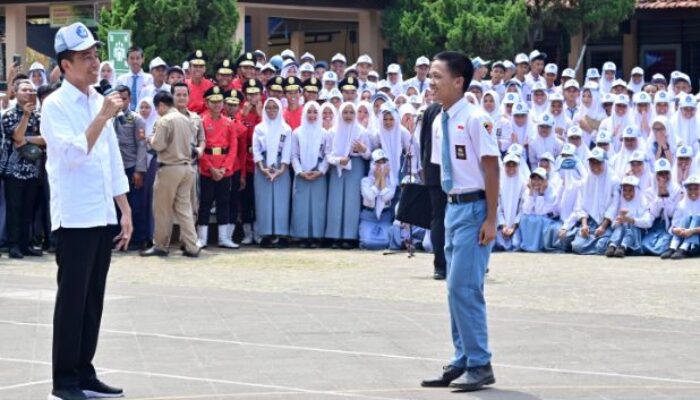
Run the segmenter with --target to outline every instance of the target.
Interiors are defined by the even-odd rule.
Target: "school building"
[[[236,31],[236,38],[243,38],[245,50],[261,49],[271,56],[289,47],[298,55],[310,50],[318,59],[329,59],[337,52],[345,53],[349,61],[366,52],[373,58],[377,69],[382,70],[391,57],[388,44],[381,36],[381,13],[391,0],[361,0],[345,1],[323,0],[270,0],[254,1],[240,0],[237,5],[241,19]],[[668,74],[678,68],[696,77],[700,76],[700,0],[637,0],[636,11],[631,19],[622,23],[619,35],[591,41],[587,46],[582,70],[590,66],[600,67],[607,59],[615,62],[622,77],[628,78],[629,72],[636,65],[643,67],[648,77],[657,72]],[[111,0],[74,1],[4,0],[0,6],[0,60],[0,80],[16,55],[21,55],[26,66],[36,59],[47,64],[53,55],[53,36],[60,25],[77,18],[86,22],[88,26],[95,26],[101,6],[109,6]],[[544,32],[536,47],[550,55],[550,59],[562,67],[575,65],[582,45],[580,36],[569,37],[560,32]]]

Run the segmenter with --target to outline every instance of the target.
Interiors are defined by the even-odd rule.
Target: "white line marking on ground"
[[[166,339],[203,342],[278,349],[315,352],[353,356],[382,358],[437,362],[444,362],[445,360],[437,358],[380,353],[299,346],[270,344],[241,341],[183,336],[133,331],[125,331],[102,329],[101,332],[106,333],[162,338]],[[546,372],[595,376],[643,380],[674,383],[680,383],[700,385],[700,381],[694,380],[660,377],[609,372],[578,370],[546,367],[493,363],[496,367]],[[9,324],[19,326],[30,326],[51,327],[51,324],[44,324],[15,321],[0,320],[0,324]]]
[[[104,368],[100,374],[111,373],[118,373],[122,374],[164,378],[189,381],[210,383],[227,384],[266,389],[277,389],[281,391],[309,394],[317,394],[341,397],[348,397],[372,400],[409,400],[402,398],[394,398],[379,396],[372,396],[355,393],[346,393],[338,391],[333,391],[306,389],[270,384],[262,384],[221,379],[204,378],[181,375],[168,374],[144,371],[134,371],[118,369]],[[29,364],[50,365],[50,362],[11,358],[0,357],[0,361],[15,362]]]

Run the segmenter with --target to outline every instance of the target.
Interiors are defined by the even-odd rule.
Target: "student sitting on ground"
[[[536,168],[532,173],[529,181],[527,193],[525,197],[519,228],[521,239],[520,249],[527,252],[541,252],[544,247],[544,239],[545,233],[554,222],[553,219],[557,204],[557,193],[549,186],[546,171],[542,168]]]
[[[682,259],[688,256],[700,254],[700,175],[691,175],[684,183],[686,193],[684,198],[675,210],[673,219],[671,232],[673,236],[670,247],[675,252],[669,257],[672,259]]]
[[[651,217],[646,204],[646,200],[644,194],[639,187],[639,179],[633,175],[628,175],[623,178],[621,182],[621,195],[619,199],[618,214],[612,224],[613,231],[605,255],[608,257],[617,257],[621,258],[627,255],[642,255],[642,230],[648,229],[652,224]]]
[[[372,162],[368,176],[362,179],[361,184],[363,207],[360,217],[359,233],[360,247],[365,249],[374,250],[387,249],[389,245],[389,230],[392,226],[393,216],[391,205],[396,189],[396,185],[393,180],[387,155],[382,149],[375,149],[372,154]]]
[[[661,158],[655,161],[656,180],[654,196],[649,206],[651,216],[654,222],[642,239],[642,246],[645,254],[660,255],[665,259],[670,257],[674,251],[669,248],[672,237],[670,232],[672,219],[677,206],[683,197],[683,192],[680,186],[671,179],[671,162],[665,158]]]

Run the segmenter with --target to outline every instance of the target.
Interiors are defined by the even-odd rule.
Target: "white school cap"
[[[578,90],[580,90],[580,86],[577,80],[573,78],[569,80],[564,84],[564,90],[566,90],[573,87],[574,88]]]
[[[543,179],[547,179],[547,171],[543,168],[539,167],[535,169],[534,169],[530,175],[530,177],[537,176],[538,176]]]
[[[544,70],[545,74],[552,74],[557,75],[558,73],[558,67],[556,64],[552,63],[548,63],[545,67]]]
[[[654,164],[654,169],[656,173],[663,172],[671,172],[671,165],[670,163],[667,159],[663,158],[659,158]]]
[[[683,183],[684,186],[695,185],[700,185],[700,176],[696,174],[692,174],[694,175],[690,175]]]
[[[549,152],[545,152],[539,156],[539,160],[537,161],[546,160],[547,160],[553,163],[555,160],[554,156]]]
[[[505,94],[502,104],[514,104],[520,101],[520,97],[517,93],[511,92],[509,92]]]
[[[299,69],[299,72],[309,72],[313,73],[315,70],[312,64],[307,62],[301,65]]]
[[[650,104],[651,102],[651,98],[649,94],[645,92],[638,92],[633,95],[633,102],[636,104]]]
[[[598,144],[610,144],[612,138],[610,133],[606,130],[599,130],[596,136],[595,143]]]
[[[638,187],[639,183],[639,179],[636,176],[632,175],[627,175],[623,177],[621,181],[621,185],[626,185],[636,187]]]
[[[509,162],[514,162],[518,164],[520,164],[521,161],[519,156],[515,154],[511,153],[507,153],[503,160],[505,164]]]
[[[684,108],[682,107],[696,108],[697,106],[697,101],[693,95],[685,93],[681,93],[679,97],[680,99],[679,103],[679,107]]]
[[[562,77],[566,77],[568,78],[575,79],[576,75],[576,73],[574,69],[570,68],[565,68],[562,73]]]
[[[549,102],[559,101],[563,103],[564,99],[563,95],[559,92],[555,92],[551,94],[550,94],[548,98]]]
[[[670,103],[671,101],[671,95],[666,91],[660,91],[655,94],[654,100],[654,104],[663,103]]]
[[[693,148],[687,145],[682,145],[677,149],[676,153],[676,157],[681,158],[692,158],[694,155]]]
[[[160,57],[155,57],[157,58],[152,59],[149,64],[149,70],[160,67],[168,67],[167,63]]]
[[[636,67],[634,67],[631,71],[631,75],[644,75],[644,72],[642,68],[638,66]]]
[[[538,123],[538,126],[546,126],[551,128],[552,127],[554,123],[554,119],[552,115],[548,113],[545,113],[540,116]]]
[[[625,94],[620,94],[615,97],[614,105],[620,105],[629,106],[629,96],[628,96]]]
[[[589,79],[593,78],[594,79],[598,79],[600,78],[600,74],[597,68],[589,68],[586,73],[586,78]]]
[[[512,113],[514,115],[527,115],[529,111],[527,105],[523,102],[518,102],[513,106]]]
[[[608,61],[603,64],[602,71],[616,71],[617,68],[616,67],[615,63],[611,62],[612,61]]]
[[[290,49],[285,49],[280,54],[282,58],[287,58],[296,59],[294,51],[293,51]]]
[[[627,82],[621,79],[617,79],[615,80],[614,80],[611,86],[612,87],[622,86],[626,88],[627,88]]]
[[[56,34],[54,44],[55,53],[60,53],[66,51],[81,51],[89,49],[97,45],[103,45],[103,43],[94,39],[94,37],[88,28],[82,22],[77,22],[68,26],[60,28]]]
[[[332,58],[331,61],[332,63],[337,61],[342,63],[345,64],[347,63],[346,59],[344,55],[340,53],[336,53]]]
[[[373,151],[371,155],[374,162],[376,162],[380,160],[388,160],[388,158],[384,150],[380,149],[377,149]]]
[[[632,126],[628,126],[623,129],[622,136],[622,138],[639,138],[639,129],[636,127]]]
[[[419,56],[416,61],[415,66],[421,66],[425,65],[429,67],[430,63],[429,59],[425,56]]]
[[[561,155],[566,156],[573,156],[576,152],[576,148],[572,143],[567,143],[562,146]]]
[[[515,56],[514,64],[517,65],[523,63],[529,64],[530,59],[528,57],[525,53],[520,53]]]
[[[598,161],[600,162],[604,162],[607,158],[606,152],[601,148],[599,147],[594,147],[589,154],[588,159],[589,160],[593,159]]]
[[[605,93],[602,97],[601,103],[605,104],[608,103],[614,103],[615,99],[615,96],[611,93]]]
[[[572,125],[567,131],[567,136],[568,138],[575,137],[582,137],[582,131],[580,127],[576,125]]]
[[[366,54],[361,54],[363,55],[359,56],[356,62],[356,64],[362,64],[362,63],[366,64],[373,65],[373,62],[370,56]]]
[[[634,151],[630,157],[630,158],[627,163],[638,162],[643,162],[647,161],[647,158],[643,152],[639,151]]]

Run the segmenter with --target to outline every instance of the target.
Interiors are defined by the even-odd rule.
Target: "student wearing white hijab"
[[[522,102],[514,104],[513,108],[511,122],[511,126],[512,130],[510,138],[504,137],[503,147],[507,149],[513,144],[517,144],[521,146],[524,146],[528,144],[530,140],[535,138],[537,134],[537,128],[534,122],[532,122],[528,116],[528,109],[526,104]]]
[[[588,81],[583,87],[580,96],[580,110],[576,118],[575,123],[580,127],[583,132],[582,138],[585,145],[589,146],[602,122],[607,116],[601,100],[598,84],[592,81]]]
[[[411,161],[410,170],[411,179],[415,181],[420,181],[420,173],[421,169],[419,153],[420,155],[420,142],[416,135],[416,112],[412,105],[408,104],[404,104],[399,109],[399,113],[401,125],[410,135],[410,163]],[[403,160],[402,167],[402,176],[409,174],[408,158]]]
[[[654,97],[654,112],[655,116],[662,116],[666,117],[670,120],[674,113],[670,106],[673,101],[670,93],[666,91],[658,91]]]
[[[653,166],[653,162],[650,163],[650,160],[644,152],[636,151],[630,156],[628,169],[625,176],[635,176],[638,180],[638,193],[644,197],[647,203],[653,199],[655,190],[655,178],[652,171]]]
[[[519,171],[522,178],[524,182],[528,181],[530,174],[530,169],[528,165],[526,153],[525,149],[521,144],[514,143],[509,146],[505,155],[512,154],[518,157],[521,161],[519,164]]]
[[[532,107],[529,112],[530,118],[534,121],[538,121],[542,115],[549,112],[549,101],[548,96],[545,85],[543,81],[537,81],[531,86],[532,92]]]
[[[564,105],[564,98],[562,94],[558,92],[556,92],[549,95],[550,105],[549,111],[554,119],[554,124],[553,126],[554,132],[562,141],[566,136],[566,132],[572,124],[572,121],[567,117],[563,111]]]
[[[631,78],[627,86],[633,93],[637,93],[641,91],[644,84],[644,70],[640,67],[637,66],[632,69],[631,74]]]
[[[387,82],[389,86],[392,96],[395,97],[403,93],[403,85],[404,87],[402,76],[401,68],[399,64],[394,63],[387,66]]]
[[[655,171],[655,185],[654,196],[649,204],[649,210],[653,223],[651,227],[642,238],[642,247],[645,254],[649,254],[660,256],[664,259],[668,258],[673,254],[673,250],[669,248],[672,237],[670,232],[671,228],[671,222],[676,208],[683,197],[683,192],[680,185],[672,181],[671,176],[671,164],[666,158],[660,158],[654,163]]]
[[[370,166],[368,176],[363,178],[361,182],[361,192],[364,209],[360,214],[359,235],[360,248],[372,250],[379,250],[388,248],[390,243],[390,231],[392,227],[393,214],[391,205],[395,195],[397,184],[391,180],[390,161],[386,153],[381,149],[377,149],[372,152],[372,162]]]
[[[378,128],[377,120],[374,116],[374,112],[371,104],[367,101],[361,101],[357,107],[356,111],[357,113],[357,120],[364,129],[368,132],[372,132],[377,130]]]
[[[579,126],[573,125],[568,130],[566,135],[567,137],[567,143],[573,145],[575,149],[575,154],[579,160],[587,160],[590,153],[589,146],[584,142],[583,138],[584,132]]]
[[[481,105],[483,109],[489,116],[494,123],[500,120],[501,116],[500,101],[500,97],[496,91],[492,90],[487,90],[482,97]]]
[[[35,90],[44,85],[49,84],[46,73],[45,68],[42,64],[38,62],[34,62],[30,67],[28,71],[29,79],[30,79]]]
[[[612,160],[612,171],[619,179],[627,174],[629,166],[629,162],[634,152],[644,152],[644,150],[640,144],[639,132],[637,128],[633,126],[628,126],[623,129],[622,136],[623,146],[617,154],[616,153]]]
[[[100,64],[98,78],[96,84],[98,84],[103,80],[107,80],[112,87],[116,87],[116,80],[117,82],[116,72],[114,68],[113,62],[108,60],[109,61],[104,61]]]
[[[550,175],[550,181],[554,181],[553,176],[557,176],[560,182],[557,187],[557,205],[555,213],[560,217],[555,221],[545,230],[543,248],[544,252],[570,252],[572,243],[578,231],[576,225],[578,221],[576,207],[580,188],[587,178],[588,173],[581,160],[576,157],[574,145],[564,144],[561,155],[557,160],[554,172]]]
[[[294,173],[294,179],[292,191],[292,213],[290,231],[291,236],[300,239],[302,248],[317,248],[325,234],[326,220],[327,184],[326,174],[328,167],[327,156],[331,146],[331,135],[322,127],[321,114],[321,107],[315,100],[305,103],[302,113],[301,124],[292,134],[292,156],[291,160]]]
[[[332,241],[331,247],[349,249],[356,247],[354,243],[358,238],[358,230],[361,206],[361,179],[366,176],[365,160],[370,159],[371,149],[370,140],[365,130],[358,121],[356,108],[353,103],[346,102],[341,105],[334,134],[331,140],[331,147],[327,159],[331,169],[328,174],[329,180],[325,237]]]
[[[685,192],[685,196],[676,209],[673,216],[671,232],[674,235],[669,248],[675,251],[670,257],[672,259],[682,259],[692,255],[693,256],[700,254],[700,175],[692,175],[684,182]]]
[[[534,170],[537,166],[540,156],[547,152],[551,154],[555,157],[559,157],[563,143],[553,132],[554,117],[549,113],[545,113],[540,116],[536,122],[537,135],[530,141],[528,151],[528,157],[530,168]]]
[[[673,128],[673,132],[676,136],[677,145],[686,145],[692,147],[696,154],[700,148],[699,139],[700,141],[700,127],[696,112],[697,102],[694,96],[690,94],[681,94],[679,98],[679,110],[672,122]]]
[[[693,162],[694,150],[689,146],[680,146],[677,150],[676,155],[676,159],[672,169],[672,180],[676,183],[682,186],[685,181],[694,173],[693,168]]]
[[[616,65],[612,62],[609,61],[604,63],[602,68],[603,76],[599,83],[600,87],[600,91],[603,93],[609,93],[612,88],[612,83],[614,82],[616,75]]]
[[[617,215],[611,226],[612,232],[605,255],[607,257],[613,257],[622,258],[628,255],[643,255],[642,242],[642,230],[646,230],[652,226],[652,219],[648,209],[646,199],[639,187],[639,181],[635,176],[629,175],[623,178],[621,182],[621,194],[619,197],[619,202]]]
[[[382,148],[388,157],[392,182],[399,183],[402,177],[401,168],[403,161],[403,155],[410,151],[411,145],[411,136],[409,132],[401,126],[398,115],[398,110],[390,103],[385,103],[381,109],[381,117],[378,134],[374,137],[373,149]]]
[[[620,150],[622,141],[621,138],[623,131],[626,127],[633,125],[633,121],[629,112],[629,96],[622,94],[615,96],[612,115],[604,119],[601,123],[599,129],[603,129],[611,133],[612,137],[611,144],[614,152],[616,153]]]
[[[519,95],[515,93],[506,93],[504,97],[503,101],[499,107],[499,118],[493,121],[494,125],[494,129],[501,153],[505,153],[511,143],[513,137],[512,135],[513,131],[511,123],[513,106],[516,102],[520,101]]]
[[[634,93],[633,99],[634,109],[633,115],[635,125],[640,129],[640,137],[647,140],[651,135],[651,122],[655,116],[654,112],[651,109],[651,102],[652,100],[650,95],[644,92]]]
[[[656,160],[663,158],[673,163],[674,157],[676,150],[676,137],[671,131],[671,125],[668,119],[664,116],[656,116],[651,122],[651,133],[648,138],[647,147]]]
[[[520,233],[518,229],[526,186],[527,181],[523,177],[519,170],[519,165],[521,161],[520,157],[514,154],[507,154],[502,161],[504,165],[501,170],[500,186],[498,208],[498,225],[496,238],[494,246],[494,250],[499,251],[517,251],[520,246]]]
[[[584,255],[603,254],[607,247],[608,241],[611,234],[610,226],[617,214],[617,207],[619,203],[619,186],[618,181],[605,162],[605,153],[602,149],[594,148],[589,157],[589,174],[579,193],[576,207],[580,225],[575,238],[572,243],[572,249],[574,253]]]
[[[280,247],[285,247],[287,243],[286,237],[289,233],[289,224],[291,188],[291,179],[288,169],[291,159],[291,150],[292,146],[291,129],[282,119],[282,103],[277,98],[268,98],[265,102],[262,122],[255,127],[253,138],[253,153],[256,166],[254,178],[256,225],[255,231],[264,238],[260,246],[269,247],[276,244]]]
[[[557,206],[557,194],[553,188],[548,184],[548,179],[546,171],[542,168],[535,168],[531,174],[527,190],[524,198],[524,202],[519,227],[521,238],[520,250],[527,252],[539,252],[543,251],[545,234],[554,223],[553,218],[555,214]]]

